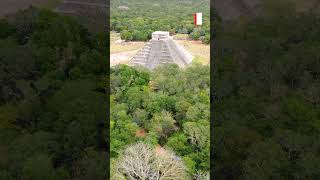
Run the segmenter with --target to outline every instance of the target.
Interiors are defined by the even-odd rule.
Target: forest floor
[[[62,2],[62,0],[0,0],[0,17],[8,14],[12,14],[16,12],[21,9],[25,9],[32,5],[32,6],[46,8],[52,9],[56,7],[58,4]]]
[[[142,128],[136,131],[136,137],[144,138],[145,137],[147,133],[146,133],[145,129],[142,129]]]
[[[110,65],[112,66],[118,64],[128,64],[128,63],[133,56],[145,45],[145,42],[125,42],[121,40],[120,35],[119,33],[111,32],[110,33]],[[182,46],[194,56],[194,62],[197,62],[205,65],[210,63],[210,45],[205,45],[204,43],[203,45],[201,41],[193,41],[188,39],[186,35],[177,34],[174,38],[178,44],[179,43]]]

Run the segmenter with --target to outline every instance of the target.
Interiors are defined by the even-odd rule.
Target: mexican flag
[[[194,13],[194,25],[202,25],[202,13]]]

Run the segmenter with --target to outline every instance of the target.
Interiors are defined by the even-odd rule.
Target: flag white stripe
[[[196,13],[196,25],[202,25],[202,13]]]

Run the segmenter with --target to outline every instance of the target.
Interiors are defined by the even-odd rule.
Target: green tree
[[[133,121],[135,122],[140,126],[144,127],[148,122],[148,113],[143,109],[136,109],[133,113]]]
[[[4,19],[0,19],[0,38],[6,38],[15,32],[15,31],[14,27],[10,24]]]
[[[268,179],[273,178],[280,179],[285,177],[285,169],[287,168],[289,161],[282,150],[280,146],[271,142],[263,142],[252,146],[249,150],[249,154],[247,159],[244,164],[245,172],[245,176],[243,176],[247,179],[257,179],[255,178],[264,179]]]
[[[195,122],[187,122],[183,124],[183,127],[184,131],[188,136],[191,142],[199,148],[203,148],[209,144],[210,138],[210,126],[209,122],[205,121],[201,120],[203,121]]]
[[[166,111],[162,111],[161,113],[155,113],[153,117],[150,122],[150,129],[153,130],[158,133],[158,135],[166,138],[167,137],[176,130],[175,121],[172,117],[171,113],[170,113]]]
[[[27,180],[41,180],[45,179],[52,180],[64,178],[68,178],[66,173],[62,171],[58,171],[54,169],[51,159],[48,155],[44,154],[38,154],[38,155],[28,158],[24,164],[23,171],[23,178]]]
[[[176,133],[172,135],[168,138],[166,145],[179,155],[182,156],[189,154],[192,150],[192,149],[189,145],[188,138],[185,134],[181,133]]]
[[[126,40],[124,41],[128,41],[133,40],[133,36],[132,33],[127,30],[122,30],[124,31],[121,31],[120,35],[121,39]]]

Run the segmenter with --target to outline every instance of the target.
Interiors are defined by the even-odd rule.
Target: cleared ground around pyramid
[[[125,42],[121,41],[119,33],[110,32],[110,43],[111,47],[110,52],[111,53],[110,60],[110,65],[112,66],[118,64],[127,64],[130,60],[135,54],[139,50],[144,46],[145,42]],[[182,46],[194,56],[194,62],[198,62],[205,65],[205,64],[209,64],[210,58],[210,45],[206,45],[201,43],[201,41],[195,41],[189,40],[187,39],[187,35],[178,34],[174,36],[174,38],[178,44],[179,43]]]

